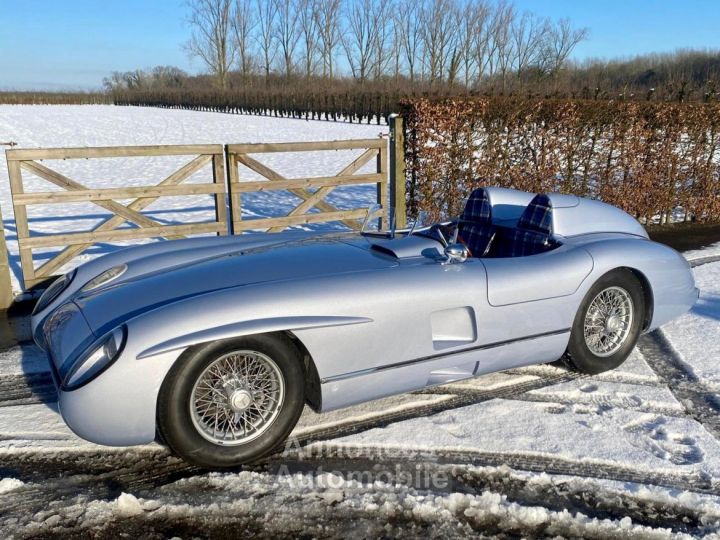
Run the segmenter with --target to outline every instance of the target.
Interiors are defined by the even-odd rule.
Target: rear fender
[[[650,331],[666,323],[689,310],[697,300],[697,292],[692,271],[686,259],[676,251],[662,244],[639,238],[618,238],[603,240],[582,245],[593,256],[598,276],[616,268],[628,268],[639,274],[640,279],[644,278],[644,286],[650,288],[648,297],[652,299],[652,318],[646,330]]]

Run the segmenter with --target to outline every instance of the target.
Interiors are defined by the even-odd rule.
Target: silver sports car
[[[203,466],[222,467],[244,463],[271,452],[287,438],[306,403],[318,412],[520,366],[563,360],[581,372],[596,373],[617,367],[627,358],[641,333],[652,330],[687,311],[699,297],[688,263],[674,250],[649,240],[644,228],[628,214],[606,204],[569,195],[536,195],[505,188],[475,189],[459,219],[404,231],[323,234],[300,232],[189,239],[148,244],[119,251],[87,263],[55,281],[40,298],[32,318],[34,339],[48,354],[58,389],[61,415],[73,431],[87,440],[108,445],[135,445],[160,439],[186,460]]]

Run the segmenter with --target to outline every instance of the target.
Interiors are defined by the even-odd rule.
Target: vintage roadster
[[[341,234],[294,232],[191,239],[148,244],[115,252],[87,263],[55,281],[41,297],[31,318],[35,340],[48,354],[58,391],[61,415],[73,431],[87,440],[108,445],[134,445],[160,439],[186,460],[206,467],[235,466],[269,453],[287,438],[306,404],[319,412],[510,368],[562,359],[581,372],[598,373],[622,364],[640,336],[687,311],[699,297],[688,262],[674,250],[649,240],[644,228],[628,214],[601,202],[556,194],[533,194],[501,188],[475,189],[459,219],[413,230]]]

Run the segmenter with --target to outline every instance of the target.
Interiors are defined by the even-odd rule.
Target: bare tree
[[[389,49],[392,45],[392,29],[391,27],[392,19],[388,14],[392,12],[393,6],[392,0],[385,0],[377,3],[377,7],[373,16],[375,20],[376,28],[373,46],[373,57],[374,61],[373,70],[373,76],[376,80],[381,78],[384,74],[392,57],[392,55]]]
[[[341,0],[320,0],[316,7],[315,15],[322,60],[322,76],[332,79],[334,74],[334,58],[335,52],[340,41],[340,16]]]
[[[420,61],[422,38],[420,34],[421,17],[420,16],[423,4],[421,0],[401,0],[395,10],[395,15],[393,23],[397,30],[401,48],[407,64],[411,83],[415,81],[417,65]]]
[[[179,68],[172,66],[156,66],[149,70],[136,70],[125,72],[113,72],[110,77],[103,78],[103,83],[107,90],[139,90],[149,88],[156,88],[160,89],[181,87],[187,80],[188,74]]]
[[[186,72],[179,68],[174,66],[157,66],[151,69],[150,74],[153,86],[164,88],[178,87],[182,86],[188,75]]]
[[[466,28],[463,23],[463,19],[466,14],[455,1],[449,5],[449,11],[448,16],[455,30],[451,35],[448,44],[448,50],[446,63],[447,67],[447,82],[450,87],[454,85],[458,77],[463,58],[465,55],[464,49],[466,42],[464,32]]]
[[[516,17],[511,26],[511,34],[514,45],[513,49],[514,55],[514,68],[519,78],[531,66],[537,64],[541,57],[542,53],[543,41],[546,37],[549,30],[549,23],[546,19],[542,19],[530,12],[525,12],[518,20]]]
[[[497,4],[492,27],[492,38],[494,42],[495,62],[496,73],[499,73],[501,80],[501,87],[504,92],[506,88],[507,75],[512,66],[512,62],[514,55],[514,45],[511,34],[511,28],[516,17],[514,8],[512,4],[507,4],[504,0]]]
[[[125,88],[125,83],[122,72],[115,71],[108,77],[103,77],[103,85],[105,89],[109,91],[123,89]]]
[[[396,82],[398,81],[402,70],[403,46],[403,39],[401,26],[397,12],[397,6],[396,9],[392,11],[392,20],[389,22],[391,29],[390,61],[392,65],[392,75]]]
[[[476,13],[475,30],[474,30],[471,44],[476,73],[475,85],[478,86],[485,76],[492,75],[492,63],[495,52],[495,43],[492,38],[494,21],[494,10],[489,4],[485,4],[481,7],[476,7]]]
[[[189,0],[190,14],[189,23],[192,28],[191,38],[186,45],[187,51],[193,56],[199,58],[216,78],[217,83],[222,89],[227,87],[227,75],[235,59],[237,50],[235,42],[231,37],[230,30],[232,15],[232,0]]]
[[[299,0],[298,11],[298,19],[303,47],[303,59],[304,69],[306,77],[310,77],[314,72],[315,68],[318,43],[318,26],[317,22],[318,14],[322,0]]]
[[[551,25],[546,35],[541,64],[550,75],[555,77],[562,68],[575,47],[588,36],[588,29],[584,28],[574,29],[568,19],[562,19],[554,25]]]
[[[300,29],[298,23],[298,17],[299,13],[298,6],[299,0],[270,0],[276,4],[277,15],[276,20],[276,35],[282,54],[285,73],[286,77],[290,77],[294,69],[295,53],[300,36]]]
[[[251,5],[250,0],[236,0],[233,22],[233,29],[234,37],[237,49],[239,69],[244,81],[251,74],[253,67],[253,58],[251,48],[251,39],[254,28],[258,23]]]
[[[258,31],[257,40],[261,53],[263,65],[263,69],[266,79],[269,75],[277,52],[277,43],[274,32],[275,20],[277,13],[276,2],[267,0],[256,0],[257,13],[258,19]]]
[[[463,7],[462,20],[460,23],[460,32],[459,45],[461,49],[461,57],[465,88],[469,88],[472,80],[476,77],[477,63],[477,57],[474,50],[474,44],[478,34],[482,33],[484,22],[487,18],[488,14],[488,6],[484,0],[469,2]]]
[[[374,69],[376,60],[375,56],[378,25],[378,3],[373,0],[351,0],[346,13],[346,28],[341,40],[353,77],[362,82],[366,81]]]
[[[423,44],[425,62],[431,84],[442,80],[449,50],[455,35],[453,11],[454,0],[431,0],[421,11],[421,33]]]

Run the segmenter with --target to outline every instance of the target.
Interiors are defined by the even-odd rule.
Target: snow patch
[[[123,493],[116,499],[117,511],[120,515],[128,517],[142,514],[144,511],[139,501],[134,495],[127,493]]]
[[[662,327],[663,332],[683,361],[687,364],[703,385],[715,391],[720,392],[720,323],[720,262],[705,264],[694,269],[696,285],[700,290],[700,296],[698,301],[689,312]]]
[[[0,482],[0,493],[6,493],[22,487],[25,484],[21,480],[13,478],[3,478]]]

